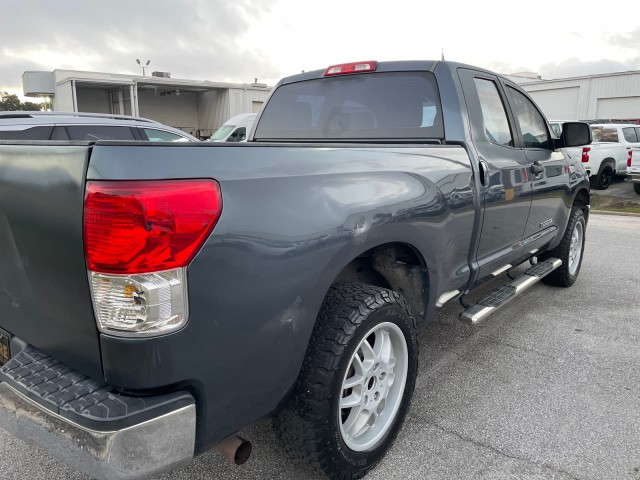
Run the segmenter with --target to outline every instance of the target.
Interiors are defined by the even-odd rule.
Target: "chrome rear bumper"
[[[194,455],[196,428],[195,400],[187,391],[176,391],[160,395],[127,395],[108,385],[90,378],[30,346],[25,346],[0,368],[0,426],[20,439],[43,448],[69,465],[98,479],[135,479],[151,477],[189,463]]]
[[[196,416],[194,404],[189,405],[129,427],[112,431],[97,431],[78,425],[63,417],[46,409],[5,383],[0,383],[0,426],[24,441],[41,447],[70,465],[98,479],[134,479],[151,477],[189,463],[193,457],[194,451]]]

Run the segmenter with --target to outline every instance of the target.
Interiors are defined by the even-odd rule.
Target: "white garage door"
[[[570,87],[568,88],[563,88],[535,91],[528,92],[542,110],[548,120],[578,120],[578,100],[580,91],[580,87]]]
[[[601,118],[605,119],[609,118],[618,119],[633,119],[640,118],[640,97],[634,97],[601,98],[597,100],[597,118]]]

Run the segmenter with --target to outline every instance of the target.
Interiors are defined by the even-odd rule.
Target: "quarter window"
[[[511,87],[506,87],[507,95],[520,130],[522,145],[526,148],[552,148],[547,128],[545,119],[533,103],[525,95]]]
[[[165,141],[169,142],[182,141],[186,141],[188,140],[184,137],[174,133],[155,129],[146,128],[142,128],[149,141]]]
[[[0,140],[49,140],[53,126],[38,126],[22,129],[16,129],[0,131]]]
[[[484,124],[485,135],[490,142],[506,146],[513,146],[512,137],[506,112],[498,91],[496,84],[492,81],[480,78],[474,78],[474,82],[476,86],[481,108]]]

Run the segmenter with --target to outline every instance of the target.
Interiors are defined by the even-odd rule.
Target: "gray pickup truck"
[[[240,462],[248,454],[236,432],[268,416],[287,451],[329,478],[358,479],[375,466],[395,440],[406,414],[418,372],[416,332],[447,302],[458,300],[463,304],[462,320],[474,325],[539,280],[564,287],[573,284],[580,270],[589,210],[589,181],[580,162],[567,159],[559,149],[589,143],[592,136],[586,123],[565,123],[560,138],[553,138],[544,116],[521,88],[491,72],[452,62],[410,61],[349,63],[286,78],[277,85],[244,144],[186,144],[118,142],[1,141],[0,146],[0,417],[0,427],[42,447],[74,467],[98,478],[146,478],[188,463],[192,457],[215,446]],[[505,284],[473,305],[464,298],[472,289],[499,276]],[[527,260],[532,266],[514,280],[506,280],[506,274]]]

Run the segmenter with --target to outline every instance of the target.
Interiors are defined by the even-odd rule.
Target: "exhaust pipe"
[[[213,448],[225,458],[236,465],[242,465],[248,460],[252,451],[252,444],[247,440],[237,435],[230,435],[224,439]]]

